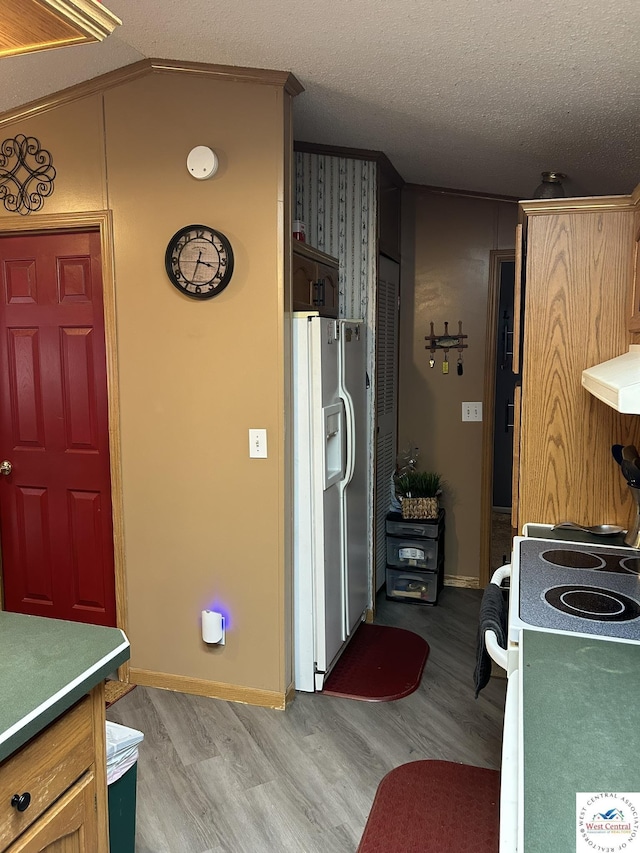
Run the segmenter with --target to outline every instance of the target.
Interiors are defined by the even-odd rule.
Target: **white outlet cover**
[[[195,146],[189,153],[187,159],[187,168],[190,174],[195,178],[199,180],[205,180],[214,176],[218,169],[218,157],[212,149],[206,146]]]

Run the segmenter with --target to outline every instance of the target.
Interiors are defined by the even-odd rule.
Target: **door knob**
[[[5,460],[0,463],[0,474],[7,476],[12,472],[12,465],[10,461]]]

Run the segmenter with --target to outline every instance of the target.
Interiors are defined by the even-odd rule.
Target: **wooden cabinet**
[[[293,248],[292,290],[293,311],[318,311],[322,316],[337,317],[339,306],[338,273],[338,261],[330,256],[306,244],[294,241]]]
[[[640,332],[640,210],[637,210],[634,219],[634,227],[635,237],[632,249],[632,272],[631,307],[629,325],[629,331],[635,333]]]
[[[88,772],[26,832],[12,845],[8,848],[7,853],[91,853],[98,850],[98,824],[95,806],[96,788],[94,773]]]
[[[6,853],[107,853],[108,844],[104,728],[104,690],[100,685],[92,692],[0,764],[0,850]]]
[[[568,519],[584,524],[613,523],[627,527],[635,513],[629,491],[610,452],[614,443],[640,445],[640,417],[619,414],[582,388],[582,370],[628,351],[629,296],[632,272],[630,258],[635,237],[634,208],[628,197],[527,202],[520,203],[523,232],[523,323],[521,331],[521,366],[522,378],[519,435],[514,435],[518,481],[514,496],[514,525],[520,530],[525,522],[556,523]]]

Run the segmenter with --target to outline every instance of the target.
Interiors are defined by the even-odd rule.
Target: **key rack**
[[[434,330],[434,323],[430,322],[430,335],[424,337],[427,342],[424,348],[430,350],[430,367],[434,368],[435,362],[435,353],[438,349],[444,351],[443,369],[443,373],[448,373],[448,353],[450,349],[454,349],[458,350],[457,370],[458,375],[462,375],[463,371],[462,360],[463,349],[468,348],[468,344],[462,342],[468,337],[462,330],[462,321],[458,321],[459,330],[457,335],[450,333],[448,329],[448,322],[444,322],[444,334],[440,335],[435,335]]]

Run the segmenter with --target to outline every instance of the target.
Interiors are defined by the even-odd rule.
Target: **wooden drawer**
[[[94,800],[96,793],[94,773],[88,772],[64,795],[5,852],[8,853],[74,853],[98,853],[99,848],[97,821]]]
[[[86,771],[94,763],[94,739],[92,711],[90,697],[86,697],[0,765],[0,850],[4,849],[28,827]],[[22,812],[11,806],[12,796],[27,792],[31,795],[30,805]]]

